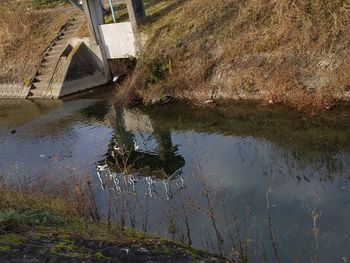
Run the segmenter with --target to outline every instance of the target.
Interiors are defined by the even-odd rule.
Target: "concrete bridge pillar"
[[[100,33],[98,26],[104,24],[104,13],[100,0],[82,0],[83,8],[84,11],[87,19],[88,27],[91,36],[96,45],[99,47],[101,54],[104,67],[104,71],[106,78],[110,80],[111,78],[111,73],[109,63],[107,59],[106,51],[104,50]]]
[[[91,36],[96,44],[99,48],[101,52],[104,68],[105,74],[108,79],[111,79],[111,73],[107,54],[109,53],[105,49],[104,44],[102,40],[104,39],[100,30],[100,26],[104,24],[104,17],[103,0],[82,0],[83,9],[85,13],[87,19],[89,31]],[[145,10],[143,0],[125,0],[131,24],[132,30],[135,36],[135,39],[137,39],[136,35],[138,26],[145,21]],[[119,34],[116,31],[115,34]]]
[[[138,25],[142,24],[145,21],[146,17],[144,5],[143,0],[126,0],[126,3],[130,21],[131,22],[134,33],[138,32],[137,31]]]

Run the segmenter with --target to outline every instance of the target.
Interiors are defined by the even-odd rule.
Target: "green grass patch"
[[[109,257],[106,257],[100,250],[99,252],[95,253],[94,257],[98,259],[109,259]]]
[[[60,242],[53,245],[50,252],[55,255],[62,255],[70,257],[76,257],[84,259],[89,257],[91,256],[91,252],[87,249],[83,247],[76,246],[72,240],[64,240]]]
[[[0,243],[7,244],[17,245],[22,243],[24,239],[21,235],[13,233],[7,233],[9,234],[0,235]]]
[[[2,253],[7,252],[11,250],[11,247],[9,246],[0,246],[0,253]]]
[[[50,212],[46,212],[29,210],[22,212],[17,211],[13,209],[6,209],[0,211],[0,229],[7,231],[17,231],[27,227],[36,226],[53,226],[61,225],[65,222],[61,217],[54,214]]]

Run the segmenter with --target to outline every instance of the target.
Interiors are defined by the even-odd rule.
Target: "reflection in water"
[[[97,165],[97,174],[98,178],[101,183],[101,187],[104,191],[107,187],[110,189],[117,190],[120,194],[125,193],[140,194],[137,190],[144,191],[146,196],[158,198],[165,198],[169,200],[174,197],[175,194],[182,190],[186,188],[183,175],[181,169],[180,169],[173,174],[167,179],[158,179],[147,176],[146,177],[141,174],[127,174],[119,173],[119,174],[111,172],[111,171],[107,165]]]
[[[152,151],[140,148],[134,140],[134,136],[131,132],[126,130],[125,119],[125,115],[122,108],[118,106],[115,109],[118,115],[114,128],[118,131],[109,146],[108,153],[104,160],[97,163],[97,174],[103,188],[109,187],[122,193],[123,191],[136,193],[136,185],[144,185],[137,188],[144,191],[151,197],[158,197],[165,196],[168,200],[181,190],[185,188],[183,173],[181,168],[185,165],[185,161],[183,157],[177,154],[178,148],[172,144],[170,132],[161,132],[153,131],[158,145],[155,150]]]
[[[308,262],[316,253],[319,262],[339,262],[350,259],[349,249],[350,227],[348,220],[350,216],[350,109],[346,108],[322,114],[316,118],[281,107],[264,107],[249,103],[232,104],[210,108],[180,104],[134,109],[124,109],[109,101],[108,96],[59,102],[12,103],[0,104],[0,166],[2,174],[9,177],[48,173],[63,179],[67,170],[79,173],[90,173],[94,175],[98,201],[102,213],[108,210],[108,196],[113,196],[116,206],[115,219],[126,224],[170,238],[189,243],[197,247],[217,252],[221,250],[227,255],[238,255],[237,251],[247,249],[249,262],[274,261],[273,242],[281,262]],[[313,234],[315,214],[319,235],[316,241]],[[270,236],[269,222],[271,222],[274,238]],[[16,128],[16,134],[10,134]]]

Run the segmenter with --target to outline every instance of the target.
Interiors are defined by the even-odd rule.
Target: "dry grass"
[[[169,96],[202,100],[210,98],[257,98],[276,103],[285,103],[301,109],[307,108],[317,110],[331,106],[335,101],[346,98],[350,89],[349,64],[350,0],[278,0],[162,0],[150,0],[146,2],[150,22],[143,28],[149,35],[148,45],[138,64],[136,71],[124,86],[122,92],[129,101],[136,97],[142,99],[146,103]]]
[[[0,32],[0,81],[9,82],[19,82],[26,84],[33,75],[36,67],[40,61],[41,56],[49,44],[54,39],[61,28],[71,16],[71,12],[55,12],[54,9],[48,10],[32,10],[33,2],[28,0],[19,2],[11,1],[4,1],[0,7],[0,23],[1,27]]]
[[[78,214],[75,208],[68,199],[64,196],[62,197],[52,191],[49,193],[44,190],[38,186],[30,186],[22,187],[18,184],[8,183],[4,181],[2,177],[0,179],[0,192],[1,196],[0,205],[0,210],[13,209],[21,213],[27,210],[39,211],[44,212],[50,212],[61,216],[65,218],[74,216]]]
[[[1,197],[0,204],[0,210],[11,209],[21,212],[28,210],[47,212],[53,213],[65,218],[79,217],[88,220],[98,221],[100,217],[97,211],[94,194],[91,175],[85,174],[81,174],[73,173],[67,170],[67,175],[65,179],[59,178],[49,175],[27,176],[22,176],[18,178],[0,176],[0,193]]]

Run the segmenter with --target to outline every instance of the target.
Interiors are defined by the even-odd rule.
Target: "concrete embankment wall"
[[[14,98],[19,99],[25,99],[29,91],[29,87],[25,87],[23,84],[17,83],[0,83],[0,99]]]

